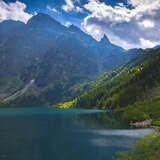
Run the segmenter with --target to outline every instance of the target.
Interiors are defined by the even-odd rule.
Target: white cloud
[[[76,6],[75,9],[75,11],[79,13],[83,13],[84,10],[82,10],[84,9],[78,6]]]
[[[0,22],[4,21],[5,20],[9,20],[9,19],[17,21],[21,21],[25,23],[34,15],[28,13],[25,11],[27,6],[25,4],[18,1],[9,3],[6,3],[2,0],[0,0]]]
[[[153,42],[155,41],[148,40],[141,38],[140,39],[140,44],[141,48],[152,48],[160,44],[160,41],[159,43],[157,42]]]
[[[153,21],[149,20],[145,20],[141,22],[139,22],[139,26],[140,25],[145,28],[153,28],[155,26]]]
[[[101,26],[96,24],[88,25],[87,26],[87,22],[88,18],[90,18],[92,17],[89,17],[85,18],[83,23],[81,25],[82,30],[92,35],[93,39],[94,38],[98,41],[100,41],[103,36],[104,36],[104,32],[102,30]]]
[[[62,9],[66,11],[66,12],[70,12],[71,11],[75,8],[74,4],[74,0],[65,0],[65,2],[66,4],[62,6]]]
[[[102,3],[98,1],[94,0],[91,0],[89,3],[84,6],[85,8],[86,9],[92,13],[91,15],[96,18],[100,20],[106,19],[107,20],[120,22],[123,21],[129,21],[132,16],[130,13],[130,10],[124,7],[118,6],[113,7],[115,8],[111,7],[113,6],[107,5],[103,2]]]
[[[132,8],[128,8],[122,4],[117,4],[117,5],[113,7],[97,0],[89,0],[89,2],[83,6],[83,7],[91,13],[88,16],[84,18],[84,20],[81,27],[98,40],[105,34],[107,35],[110,40],[114,43],[123,47],[127,49],[129,48],[138,47],[144,48],[148,46],[152,46],[157,45],[158,42],[160,42],[160,0],[153,0],[155,1],[147,0],[128,0],[128,4],[132,5]]]
[[[68,21],[67,23],[66,21],[64,25],[68,28],[72,25],[72,23]]]
[[[107,5],[103,2],[101,3],[100,1],[96,0],[90,0],[84,7],[92,13],[92,15],[93,15],[100,20],[106,18],[106,20],[114,21],[119,22],[124,21],[128,22],[133,18],[139,19],[144,13],[149,12],[149,14],[154,14],[153,10],[154,11],[160,9],[160,0],[155,0],[151,2],[150,0],[130,0],[130,3],[135,7],[134,9],[130,9],[126,7],[123,5],[118,5],[114,7]]]
[[[52,7],[49,5],[47,5],[47,9],[50,11],[57,13],[59,13],[59,12],[56,8]]]
[[[158,4],[158,6],[160,1],[158,0],[153,0],[155,1],[149,0],[129,0],[129,3],[134,6],[138,6],[142,5],[140,6],[144,5],[148,5],[146,6],[153,5]]]
[[[75,3],[80,4],[80,1],[78,0],[65,0],[65,5],[62,6],[62,9],[67,12],[69,12],[74,11],[78,13],[82,13],[83,12],[83,8],[80,8],[82,7],[75,5],[77,4]]]

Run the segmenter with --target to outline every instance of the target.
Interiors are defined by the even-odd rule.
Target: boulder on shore
[[[152,120],[145,120],[143,121],[139,121],[135,122],[131,121],[130,124],[131,127],[142,128],[146,128],[151,126],[152,122]]]

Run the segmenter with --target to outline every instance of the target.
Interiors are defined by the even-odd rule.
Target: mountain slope
[[[77,107],[100,108],[109,108],[118,110],[123,112],[123,119],[128,122],[132,120],[143,120],[147,118],[151,118],[154,119],[154,123],[159,123],[158,119],[160,116],[159,108],[160,110],[160,66],[160,49],[153,49],[147,52],[149,54],[145,54],[129,63],[111,71],[103,75],[94,83],[92,85],[91,89],[87,92],[78,97],[73,101],[72,100],[72,105]]]
[[[78,92],[72,94],[71,89],[75,86],[86,81],[89,81],[93,79],[99,74],[105,70],[109,70],[114,67],[122,64],[137,56],[137,54],[128,54],[121,48],[110,43],[106,37],[100,42],[95,41],[93,38],[86,34],[76,27],[74,26],[67,28],[56,21],[46,14],[39,13],[38,15],[34,16],[25,24],[18,22],[12,21],[0,23],[0,28],[4,28],[0,31],[0,35],[4,35],[0,39],[0,99],[5,99],[13,95],[18,91],[23,90],[30,81],[34,79],[33,90],[36,88],[35,94],[31,94],[28,90],[23,94],[18,102],[16,96],[14,102],[12,101],[15,105],[26,104],[30,103],[30,97],[32,97],[37,103],[40,98],[42,99],[44,104],[56,103],[60,101],[68,100],[70,98],[78,95]],[[42,102],[39,101],[40,105]]]

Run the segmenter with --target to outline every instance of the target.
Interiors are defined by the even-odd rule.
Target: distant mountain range
[[[73,92],[73,88],[82,83],[94,79],[97,75],[127,62],[136,57],[144,51],[138,50],[127,51],[111,43],[106,36],[99,42],[95,40],[90,36],[81,31],[80,29],[72,25],[68,28],[62,25],[47,14],[40,13],[30,19],[27,24],[11,20],[0,22],[0,99],[6,103],[10,103],[13,105],[36,105],[43,104],[47,105],[56,103],[60,101],[65,101],[78,95],[78,92]]]

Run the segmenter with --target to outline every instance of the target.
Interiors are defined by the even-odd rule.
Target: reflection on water
[[[89,131],[87,132],[91,132],[97,135],[104,136],[119,136],[124,137],[122,136],[127,137],[128,137],[135,138],[133,137],[137,138],[140,138],[145,137],[143,136],[150,132],[152,132],[152,130],[150,129],[136,129],[132,130],[126,129],[114,129],[110,130],[112,129],[99,130],[95,130],[91,129],[93,130],[86,130],[86,132]]]
[[[151,131],[149,130],[117,130],[97,128],[90,128],[89,124],[85,125],[85,121],[83,121],[83,126],[80,119],[82,119],[89,116],[92,122],[92,116],[94,120],[101,111],[97,110],[96,111],[90,110],[59,110],[43,108],[44,109],[37,109],[31,108],[29,109],[2,109],[0,112],[0,160],[87,160],[91,159],[98,160],[111,160],[116,151],[125,150],[131,147],[134,143],[136,138]]]
[[[91,143],[96,146],[103,147],[120,147],[125,148],[127,149],[132,147],[135,142],[136,139],[139,138],[143,137],[144,135],[149,133],[153,131],[150,129],[128,130],[117,130],[113,129],[115,130],[89,130],[90,133],[95,134],[95,136],[96,138],[91,139]]]

